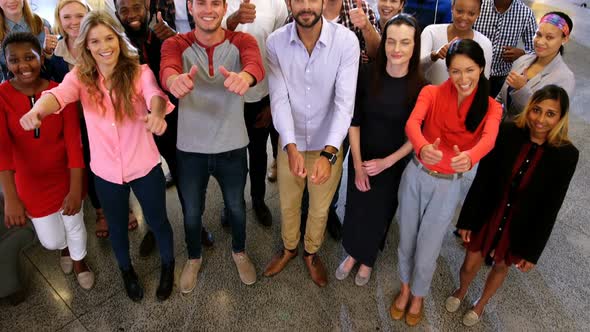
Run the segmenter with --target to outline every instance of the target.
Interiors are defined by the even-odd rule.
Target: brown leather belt
[[[427,169],[417,158],[415,155],[412,159],[415,165],[424,172],[433,177],[438,178],[449,180],[458,179],[462,178],[463,174],[464,173],[446,174],[435,171]]]

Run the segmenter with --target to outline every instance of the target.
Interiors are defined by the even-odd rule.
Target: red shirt
[[[450,167],[450,161],[456,154],[453,149],[454,144],[458,146],[461,151],[465,151],[471,158],[472,165],[478,163],[494,146],[502,115],[501,105],[490,97],[486,115],[478,127],[474,132],[469,132],[465,126],[465,120],[475,95],[476,90],[469,96],[464,99],[460,106],[457,104],[458,98],[456,88],[449,79],[437,87],[432,85],[424,87],[420,93],[415,106],[406,124],[406,133],[414,148],[416,155],[419,159],[420,150],[426,145],[433,143],[438,138],[442,139],[438,148],[443,152],[443,158],[438,164],[424,166],[430,170],[445,174],[452,174],[457,173]]]
[[[20,118],[30,110],[30,98],[17,90],[7,81],[0,85],[0,171],[14,170],[17,193],[30,217],[43,217],[59,211],[70,187],[70,168],[84,168],[78,113],[75,103],[68,105],[62,113],[49,115],[44,119],[40,128],[40,138],[34,138],[34,133],[23,129],[19,122]],[[57,83],[50,81],[48,89],[56,87]],[[40,94],[36,94],[35,100],[40,99]]]

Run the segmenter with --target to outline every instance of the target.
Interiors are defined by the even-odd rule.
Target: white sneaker
[[[237,268],[240,278],[243,283],[247,285],[253,285],[256,281],[256,271],[254,266],[248,257],[245,252],[235,253],[232,252],[232,257]]]
[[[186,294],[192,292],[196,286],[198,273],[200,269],[202,261],[202,257],[198,259],[191,259],[187,260],[183,268],[180,278],[180,289],[181,293]]]

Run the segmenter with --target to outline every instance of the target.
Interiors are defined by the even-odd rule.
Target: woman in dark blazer
[[[457,227],[467,249],[465,259],[460,272],[460,287],[447,299],[445,304],[448,311],[453,312],[457,310],[486,255],[492,255],[495,264],[489,273],[481,297],[463,317],[463,323],[468,326],[477,324],[485,306],[502,284],[512,263],[523,272],[531,270],[537,262],[547,242],[578,162],[578,149],[567,139],[569,98],[565,90],[555,85],[548,85],[534,93],[525,109],[514,121],[502,124],[493,151],[481,160],[477,174],[461,211]]]

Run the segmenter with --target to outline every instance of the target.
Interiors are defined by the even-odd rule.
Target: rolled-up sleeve
[[[149,110],[152,98],[156,96],[163,98],[166,102],[166,114],[171,113],[174,109],[175,106],[170,102],[168,97],[159,87],[154,75],[149,66],[144,64],[145,65],[141,65],[141,69],[140,82],[142,95]]]

